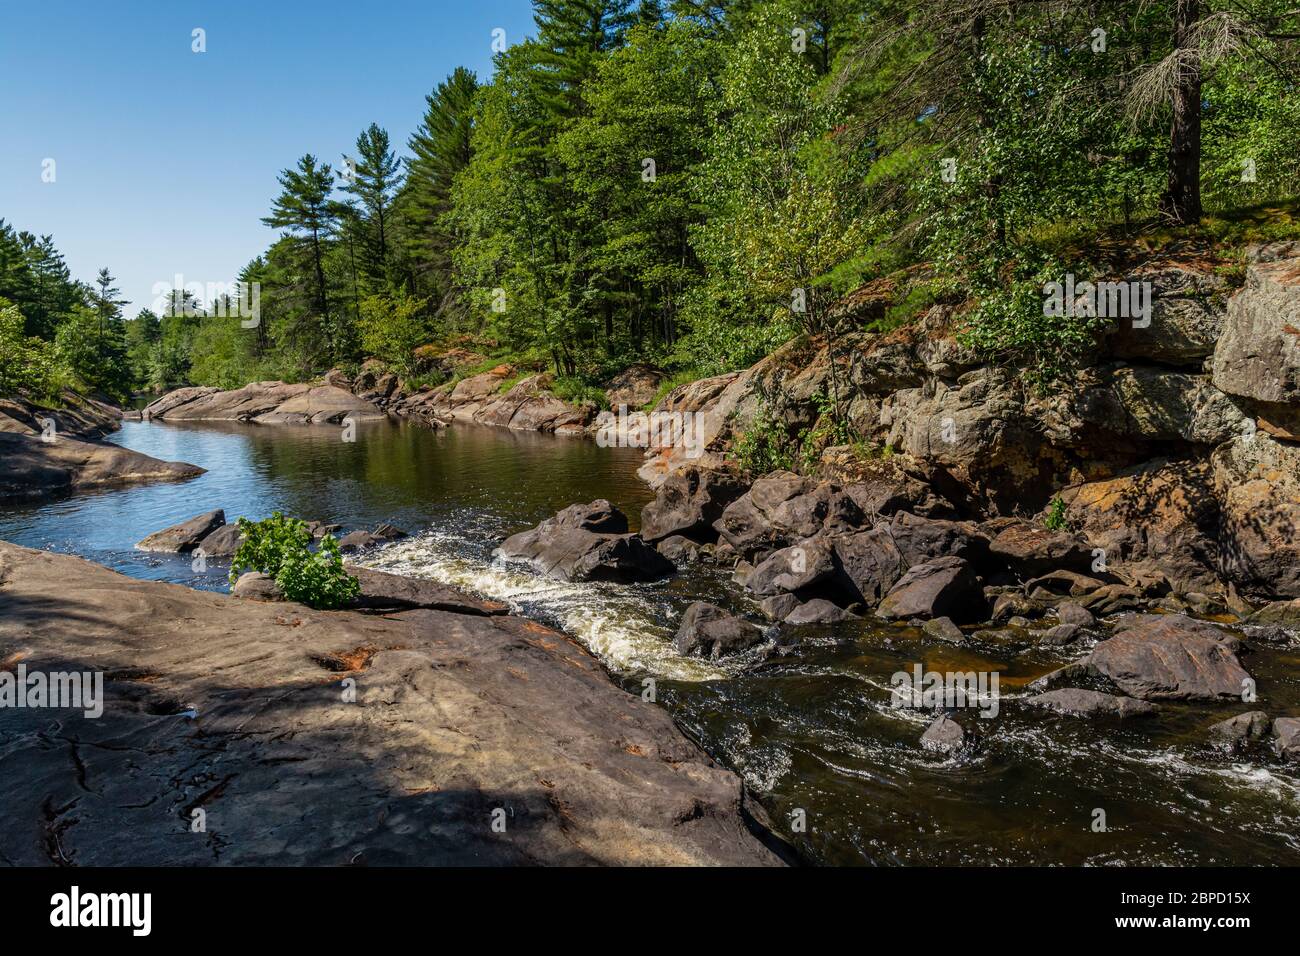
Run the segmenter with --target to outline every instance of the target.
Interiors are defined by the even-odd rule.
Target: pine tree
[[[352,177],[346,180],[343,190],[356,198],[364,227],[363,232],[367,240],[367,273],[372,282],[379,283],[388,278],[390,230],[390,207],[401,182],[400,164],[390,146],[389,134],[373,122],[356,140],[357,157]]]
[[[447,219],[452,207],[452,186],[456,176],[469,166],[472,157],[471,138],[477,82],[474,73],[464,68],[458,68],[426,97],[427,107],[423,121],[408,143],[413,155],[407,162],[408,171],[400,202],[403,212],[405,248],[420,286],[436,293],[440,301],[438,315],[454,318],[462,317],[465,308],[456,293],[453,279],[450,250],[455,238]]]
[[[267,225],[288,230],[307,243],[314,273],[314,298],[318,316],[324,322],[328,322],[329,304],[324,262],[325,244],[335,231],[338,214],[336,205],[329,199],[332,191],[331,169],[328,164],[317,165],[317,159],[311,154],[306,154],[299,161],[297,169],[284,169],[278,178],[282,191],[274,203],[271,215],[261,220]]]

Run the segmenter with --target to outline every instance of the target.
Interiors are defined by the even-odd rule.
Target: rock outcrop
[[[532,529],[511,536],[502,543],[499,553],[508,558],[527,560],[544,574],[565,580],[634,581],[654,580],[672,574],[676,566],[638,535],[627,533],[628,523],[625,515],[603,498],[585,505],[573,505]]]
[[[14,865],[509,865],[532,864],[766,865],[779,862],[745,826],[741,783],[681,735],[666,712],[611,684],[598,662],[562,634],[520,618],[419,608],[384,614],[314,611],[296,604],[255,602],[122,576],[80,559],[0,544],[0,667],[102,673],[103,716],[87,719],[80,710],[0,708],[0,804],[5,808],[0,857]],[[191,827],[199,809],[205,814],[203,831]]]
[[[0,501],[8,499],[38,500],[92,488],[155,481],[185,480],[204,473],[204,469],[184,462],[166,462],[98,439],[120,427],[121,411],[106,405],[68,393],[65,408],[48,409],[20,399],[0,399]]]
[[[184,421],[236,421],[268,425],[283,424],[338,424],[347,419],[354,422],[381,420],[387,416],[378,406],[334,385],[289,384],[275,381],[250,383],[239,389],[224,391],[210,387],[187,387],[168,393],[145,408],[141,415],[147,420]]]

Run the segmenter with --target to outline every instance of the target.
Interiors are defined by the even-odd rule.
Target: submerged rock
[[[1264,711],[1251,711],[1239,714],[1214,724],[1208,729],[1208,735],[1213,743],[1222,748],[1231,751],[1241,750],[1248,742],[1263,740],[1268,736],[1272,721]]]
[[[940,715],[928,726],[921,738],[921,744],[923,748],[949,755],[957,754],[967,743],[967,735],[961,725],[946,715]]]
[[[1123,718],[1150,716],[1158,712],[1159,706],[1148,702],[1079,688],[1066,688],[1046,692],[1027,699],[1026,704],[1047,709],[1063,714],[1074,716],[1113,716]]]
[[[965,635],[961,630],[950,618],[941,616],[925,622],[922,626],[922,631],[929,637],[953,643],[963,643],[966,639]]]

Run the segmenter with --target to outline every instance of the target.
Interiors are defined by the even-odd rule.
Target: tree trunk
[[[1192,51],[1181,69],[1173,96],[1173,115],[1168,163],[1168,178],[1166,191],[1161,201],[1161,212],[1175,224],[1184,225],[1198,222],[1202,214],[1200,186],[1201,120],[1202,81],[1199,59]],[[1181,51],[1190,46],[1192,29],[1198,18],[1200,0],[1177,0],[1174,27],[1174,47]]]

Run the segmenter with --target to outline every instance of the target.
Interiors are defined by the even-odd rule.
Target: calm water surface
[[[1242,660],[1259,682],[1260,703],[1215,708],[1167,706],[1157,719],[1123,724],[1041,716],[1019,705],[1024,683],[1083,652],[994,646],[954,647],[921,640],[918,632],[860,622],[813,630],[793,656],[764,663],[757,652],[722,664],[680,658],[670,647],[676,621],[690,600],[705,599],[750,612],[754,607],[721,571],[696,564],[667,582],[636,586],[555,583],[492,557],[498,541],[574,502],[606,497],[635,519],[651,492],[634,476],[640,453],[577,440],[464,425],[437,432],[406,424],[360,425],[356,443],[341,442],[338,428],[128,423],[112,440],[163,459],[190,461],[209,470],[195,481],[112,490],[41,505],[0,510],[0,537],[23,545],[80,554],[134,576],[224,590],[225,567],[197,575],[186,558],[137,552],[133,543],[156,530],[214,507],[260,519],[274,510],[358,528],[389,520],[414,535],[367,558],[373,566],[443,580],[510,602],[515,609],[562,628],[600,657],[616,680],[639,694],[644,677],[655,677],[660,703],[715,757],[738,771],[784,833],[809,861],[842,864],[1300,864],[1300,778],[1265,752],[1232,759],[1204,746],[1204,727],[1237,711],[1259,708],[1275,715],[1300,714],[1300,643],[1257,650]],[[918,662],[935,671],[1000,671],[1002,700],[997,718],[961,717],[982,739],[974,755],[951,761],[922,751],[917,742],[932,714],[890,708],[889,676]],[[1095,810],[1105,811],[1107,832],[1094,832]],[[807,832],[790,832],[799,810]]]

